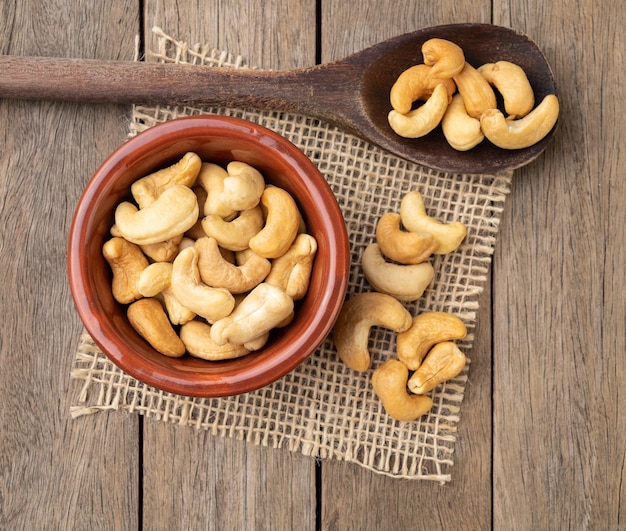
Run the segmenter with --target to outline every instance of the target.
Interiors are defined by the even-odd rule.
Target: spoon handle
[[[358,95],[358,71],[346,64],[334,63],[306,68],[280,71],[218,68],[194,65],[140,62],[16,56],[0,55],[0,98],[69,101],[86,103],[149,104],[162,104],[200,106],[220,106],[290,111],[324,119],[338,125],[349,126],[351,120],[343,114],[350,114]]]

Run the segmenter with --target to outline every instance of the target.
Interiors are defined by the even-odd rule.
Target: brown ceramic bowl
[[[281,136],[259,125],[236,118],[208,115],[173,120],[153,127],[126,142],[110,155],[92,177],[79,200],[70,229],[68,248],[68,273],[71,292],[79,315],[92,338],[111,361],[136,379],[161,390],[188,396],[211,397],[233,395],[261,388],[282,377],[304,361],[327,337],[339,313],[346,293],[350,258],[345,224],[334,194],[316,167],[297,147]],[[169,358],[157,352],[134,331],[126,316],[126,308],[112,297],[110,269],[102,254],[103,243],[109,238],[116,205],[130,198],[130,184],[139,178],[159,168],[174,163],[189,151],[196,152],[203,160],[221,164],[234,160],[246,162],[262,172],[267,182],[281,187],[291,193],[298,204],[309,231],[318,241],[318,249],[307,296],[296,304],[296,316],[288,327],[274,331],[264,349],[235,360],[212,362],[191,357]]]

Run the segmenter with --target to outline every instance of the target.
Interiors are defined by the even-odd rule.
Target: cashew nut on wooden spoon
[[[305,68],[280,71],[219,68],[191,65],[13,56],[0,56],[0,98],[36,99],[147,104],[216,105],[244,108],[285,110],[319,118],[363,138],[405,159],[440,170],[467,173],[487,173],[519,167],[538,157],[552,137],[553,131],[536,144],[524,149],[507,151],[486,142],[467,152],[459,152],[450,147],[440,130],[419,139],[406,139],[395,134],[386,119],[390,109],[390,88],[403,71],[423,61],[421,45],[431,38],[449,39],[462,48],[467,61],[477,66],[498,61],[512,61],[524,69],[539,101],[547,95],[556,93],[552,72],[542,52],[529,38],[508,28],[484,24],[456,24],[428,28],[389,39],[339,61]]]

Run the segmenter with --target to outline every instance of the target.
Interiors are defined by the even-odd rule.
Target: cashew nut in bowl
[[[238,266],[224,259],[216,240],[211,237],[202,237],[195,242],[195,247],[198,252],[198,268],[201,280],[207,285],[226,289],[233,294],[239,294],[249,291],[263,281],[271,269],[271,263],[266,259],[257,255],[249,249],[241,252],[241,256],[244,260],[242,265]]]
[[[212,361],[238,358],[248,354],[250,351],[242,344],[237,345],[230,343],[219,345],[214,342],[211,337],[211,326],[205,322],[194,320],[186,323],[180,328],[180,337],[185,346],[188,353],[193,356],[199,358]]]
[[[227,170],[220,166],[213,163],[203,162],[197,180],[197,184],[206,192],[206,199],[202,206],[201,210],[204,216],[215,215],[227,220],[229,220],[236,216],[237,211],[223,204],[221,198],[224,185],[224,181],[228,176]]]
[[[333,340],[340,359],[350,368],[359,372],[367,370],[370,365],[371,357],[368,347],[371,328],[375,326],[383,327],[399,333],[410,328],[412,316],[400,301],[389,295],[375,292],[363,292],[353,296],[344,303],[334,327],[333,334]]]
[[[187,322],[195,318],[196,314],[184,306],[180,302],[173,293],[171,286],[171,282],[173,266],[170,262],[156,262],[151,264],[143,270],[137,281],[136,285],[139,292],[145,297],[155,297],[160,294],[162,296],[165,309],[171,323],[177,325]]]
[[[109,264],[111,268],[113,276],[112,281],[112,294],[117,301],[123,304],[127,304],[142,297],[136,286],[137,280],[142,272],[149,264],[148,260],[139,247],[121,237],[114,237],[103,244],[102,251],[103,255]]]
[[[466,362],[466,357],[453,341],[445,341],[437,344],[429,351],[421,365],[410,377],[407,384],[410,391],[416,394],[423,394],[428,392],[436,387],[443,382],[447,381],[459,375],[465,366]]]
[[[479,119],[469,116],[464,104],[462,95],[458,93],[453,96],[446,112],[442,119],[441,123],[443,134],[450,145],[455,149],[459,151],[467,151],[478,145],[484,140],[484,136]]]
[[[175,185],[168,188],[150,205],[140,210],[133,204],[129,202],[123,202],[118,205],[115,211],[115,224],[120,233],[129,241],[138,245],[147,245],[161,242],[182,234],[194,225],[198,218],[199,209],[195,193],[189,187],[182,185]]]
[[[424,64],[432,66],[428,76],[438,78],[452,78],[461,72],[465,65],[465,58],[463,50],[457,45],[449,40],[437,38],[433,38],[426,41],[422,46],[422,52],[424,59]]]
[[[287,252],[272,262],[270,272],[264,281],[283,289],[293,300],[299,300],[304,297],[308,289],[314,260],[317,250],[317,242],[313,236],[305,233],[301,233],[296,238],[294,242]]]
[[[479,118],[485,110],[497,108],[497,102],[495,93],[491,86],[483,76],[473,66],[466,62],[462,71],[453,78],[459,92],[462,96],[467,113],[474,118]]]
[[[203,228],[202,229],[203,209],[207,198],[207,194],[201,186],[197,185],[191,188],[196,196],[199,209],[199,216],[197,220],[193,226],[185,232],[183,236],[195,240],[206,235]]]
[[[185,346],[174,330],[160,302],[153,298],[143,298],[131,304],[127,309],[127,316],[132,326],[154,349],[163,354],[170,357],[181,357],[186,351]]]
[[[375,290],[392,296],[400,301],[413,301],[420,298],[434,277],[434,269],[430,262],[425,261],[417,264],[405,265],[386,261],[377,243],[372,243],[365,248],[362,257],[362,267],[365,278]]]
[[[261,203],[267,210],[267,214],[264,227],[254,236],[249,241],[249,247],[260,256],[270,259],[279,258],[289,249],[296,237],[299,229],[301,217],[299,210],[292,196],[284,189],[274,186],[267,186],[261,197]]]
[[[226,221],[221,217],[215,214],[211,214],[205,217],[202,221],[202,227],[206,235],[210,236],[216,239],[220,246],[231,251],[241,251],[249,247],[251,238],[259,233],[263,227],[264,221],[263,215],[261,207],[258,204],[256,207],[240,212],[239,215],[230,221]]]
[[[440,79],[430,75],[432,67],[424,64],[419,64],[409,68],[401,73],[393,85],[390,92],[390,102],[394,110],[401,114],[407,114],[411,109],[414,102],[428,99],[437,85],[442,84],[445,86],[450,98],[457,88],[451,79]]]
[[[251,342],[266,334],[290,315],[294,308],[294,302],[286,293],[279,288],[265,283],[261,283],[253,289],[229,315],[216,321],[211,328],[211,336],[214,342],[221,346],[226,343],[245,344]]]
[[[394,132],[403,137],[408,138],[418,138],[424,136],[429,133],[439,125],[449,104],[450,98],[444,84],[438,84],[433,91],[432,94],[424,104],[406,114],[401,114],[393,108],[388,115],[388,120],[390,125]]]
[[[540,104],[524,117],[516,120],[507,120],[501,111],[494,109],[486,111],[481,118],[481,126],[486,138],[495,145],[503,149],[522,149],[534,145],[546,136],[552,129],[557,121],[559,113],[559,102],[557,96],[549,93]]]
[[[409,328],[398,334],[396,342],[398,357],[411,371],[417,370],[430,349],[436,344],[441,342],[464,338],[467,333],[466,327],[462,320],[455,315],[445,312],[424,312],[413,318]]]
[[[123,236],[121,232],[120,232],[115,224],[111,225],[110,234],[113,237],[118,237],[123,238]]]
[[[186,248],[190,247],[194,247],[196,239],[185,236],[181,241],[179,245],[178,253],[179,253]],[[206,236],[204,232],[202,237]]]
[[[518,65],[508,61],[499,61],[495,63],[488,63],[483,65],[478,68],[478,72],[492,85],[499,91],[502,96],[506,113],[508,114],[507,119],[514,119],[523,117],[529,113],[533,108],[535,103],[534,92],[524,70]]]
[[[174,259],[179,250],[179,246],[183,238],[182,233],[165,241],[147,245],[142,245],[141,248],[142,252],[151,259],[156,262],[168,262]]]
[[[249,209],[255,207],[259,202],[265,187],[265,182],[263,177],[259,171],[253,167],[243,162],[233,161],[228,164],[226,170],[228,175],[223,181],[223,187],[220,197],[222,205],[235,211],[240,211]]]
[[[269,331],[251,340],[245,342],[243,345],[246,349],[250,351],[254,351],[259,350],[264,347],[269,339],[270,333]],[[276,328],[280,328],[280,325],[277,325]]]
[[[428,259],[437,247],[438,244],[431,234],[415,232],[405,231],[401,229],[401,216],[396,213],[385,213],[379,218],[376,229],[376,240],[383,255],[389,259],[402,264],[418,264]]]
[[[467,233],[466,226],[462,223],[457,221],[446,224],[438,221],[427,215],[422,195],[417,191],[411,191],[404,196],[401,202],[400,212],[402,223],[409,231],[429,233],[437,240],[438,245],[433,254],[446,254],[451,252],[458,248],[464,239]]]
[[[189,247],[179,253],[173,263],[171,282],[172,292],[182,305],[210,322],[223,318],[231,313],[235,305],[235,300],[232,294],[226,289],[209,287],[201,281],[198,266],[198,251],[193,247]]]
[[[294,311],[279,323],[277,324],[276,324],[275,328],[283,328],[287,326],[292,322],[295,317],[295,309]]]
[[[410,395],[406,389],[409,371],[403,363],[394,359],[389,359],[373,371],[372,384],[375,392],[380,399],[385,410],[389,416],[399,421],[412,421],[427,413],[432,408],[432,400],[429,396],[417,395]]]
[[[166,168],[159,170],[136,181],[131,185],[131,193],[140,208],[145,208],[154,202],[166,188],[176,185],[183,185],[188,187],[192,187],[197,178],[202,162],[199,156],[192,152],[187,153],[175,164]]]

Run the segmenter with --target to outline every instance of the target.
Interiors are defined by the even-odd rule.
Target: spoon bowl
[[[491,173],[518,168],[532,161],[543,152],[553,136],[556,128],[535,145],[519,150],[501,150],[486,140],[471,150],[463,152],[455,150],[446,142],[440,127],[425,137],[414,139],[401,138],[389,126],[387,116],[391,108],[389,97],[391,88],[398,76],[409,67],[423,62],[421,47],[426,40],[437,37],[452,41],[463,49],[467,62],[477,67],[485,63],[506,60],[517,64],[525,70],[538,102],[547,94],[557,94],[552,72],[546,58],[534,42],[526,36],[509,28],[487,24],[467,23],[431,27],[402,35],[377,44],[341,60],[311,67],[281,71],[219,68],[198,65],[0,56],[0,97],[75,101],[208,106],[217,105],[230,107],[280,110],[308,115],[331,123],[407,160],[442,171],[472,174]]]
[[[456,24],[434,27],[401,36],[384,44],[388,49],[373,59],[363,76],[361,89],[363,110],[377,136],[375,142],[382,147],[405,158],[432,168],[444,171],[473,174],[480,173],[491,173],[518,168],[532,161],[544,151],[554,134],[556,127],[538,143],[521,150],[503,150],[485,140],[469,151],[457,151],[447,143],[440,126],[424,137],[417,139],[402,138],[391,129],[386,117],[391,108],[389,96],[392,85],[401,73],[415,64],[423,63],[421,47],[426,40],[436,37],[449,40],[462,47],[467,62],[476,68],[483,64],[504,60],[515,63],[524,69],[535,94],[537,104],[548,94],[557,94],[552,71],[544,55],[534,42],[524,35],[504,27],[482,24]]]

